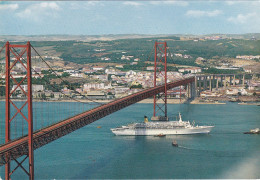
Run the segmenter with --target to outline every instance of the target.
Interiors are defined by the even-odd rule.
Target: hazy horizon
[[[23,34],[19,35],[13,34],[8,35],[4,34],[0,34],[0,36],[110,36],[117,35],[115,36],[126,35],[136,35],[153,36],[173,36],[184,35],[182,36],[191,35],[197,36],[214,35],[237,35],[254,34],[260,34],[260,33],[256,32],[242,33],[216,33],[212,32],[214,33],[197,34],[187,34],[183,33],[182,35],[181,33],[175,34],[140,34],[142,33],[138,34],[134,33],[128,34],[96,34],[91,34],[93,35],[87,34],[45,34],[27,35]]]

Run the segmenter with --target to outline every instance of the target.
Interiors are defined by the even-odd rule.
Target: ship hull
[[[111,129],[111,130],[115,135],[136,136],[145,136],[162,134],[167,135],[179,135],[198,134],[206,134],[210,132],[213,127],[214,126],[198,126],[200,127],[185,128],[167,129],[145,129],[137,128],[139,129],[134,129],[128,128],[130,129],[124,128],[119,128]]]

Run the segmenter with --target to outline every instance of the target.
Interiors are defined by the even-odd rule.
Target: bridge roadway
[[[161,92],[164,92],[164,84],[153,88],[147,89],[137,93],[124,97],[108,103],[87,111],[72,117],[64,120],[52,125],[34,132],[33,135],[33,148],[36,149],[72,132],[84,126],[89,124],[110,114],[144,99],[151,97]],[[28,135],[14,140],[0,146],[0,166],[4,165],[9,161],[17,158],[24,155],[28,154]],[[167,84],[167,89],[171,89],[178,86],[187,84],[195,81],[195,77],[185,77],[187,78],[177,80],[173,82]]]

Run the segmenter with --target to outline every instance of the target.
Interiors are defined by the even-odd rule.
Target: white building
[[[105,84],[103,83],[87,83],[86,84],[85,83],[83,87],[83,91],[85,91],[85,92],[90,90],[91,89],[105,89]]]
[[[73,73],[69,76],[74,77],[84,78],[83,77],[83,73]]]
[[[116,65],[116,68],[123,68],[123,65]]]
[[[126,76],[132,75],[136,75],[137,73],[135,71],[131,70],[127,72],[126,71]]]
[[[105,71],[106,74],[116,74],[117,70],[116,72],[116,69],[112,68],[107,68]]]
[[[118,87],[116,88],[115,89],[115,94],[124,94],[129,92],[130,88],[128,87]]]
[[[201,68],[199,67],[189,67],[191,68],[186,68],[178,69],[178,71],[184,73],[182,72],[186,72],[184,71],[192,73],[197,73],[201,72]]]
[[[256,59],[260,59],[260,55],[255,56],[251,55],[244,55],[240,56],[236,56],[237,59],[244,59],[249,60]]]
[[[91,68],[95,71],[104,70],[104,67],[99,66],[95,66]]]
[[[183,55],[179,53],[174,53],[174,56],[178,57],[182,57]]]
[[[32,91],[36,92],[40,91],[44,91],[44,86],[42,85],[32,85]],[[20,85],[20,87],[18,87],[16,86],[18,85],[13,85],[12,90],[12,91],[17,87],[16,92],[17,91],[19,90],[22,91],[21,89],[22,87],[25,92],[29,91],[28,90],[28,86],[26,85]]]
[[[149,66],[148,65],[147,70],[154,70],[154,66]]]

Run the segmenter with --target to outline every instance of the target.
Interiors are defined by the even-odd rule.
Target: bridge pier
[[[221,82],[220,83],[222,88],[223,86],[223,75],[221,75]]]
[[[212,90],[214,87],[217,91],[221,86],[223,89],[227,89],[228,88],[236,85],[236,77],[239,78],[239,83],[237,84],[242,84],[244,87],[245,83],[245,74],[241,74],[237,75],[233,74],[214,74],[209,75],[199,75],[195,76],[195,88],[196,96],[198,96],[200,95],[202,91],[207,90],[213,91]]]
[[[242,82],[242,75],[239,75],[239,83],[241,86]]]
[[[196,88],[197,84],[195,82],[191,82],[191,97],[192,99],[196,97],[197,97],[197,92]]]
[[[232,83],[232,75],[230,75],[229,78],[230,82],[229,80],[229,87],[231,87]]]
[[[219,78],[217,76],[216,88],[218,91],[219,82]]]
[[[211,76],[209,76],[209,90],[212,91],[212,85],[211,82],[212,84],[211,80]]]
[[[186,86],[186,95],[189,100],[190,97],[190,84],[189,82]]]
[[[201,93],[201,76],[199,76],[199,81],[198,79],[199,87],[199,91],[198,95],[202,94]]]
[[[202,77],[204,78],[204,85],[203,89],[204,91],[207,90],[207,76]]]
[[[224,79],[224,89],[228,88],[227,87],[227,82],[226,84],[227,80],[226,82],[227,76],[225,74]]]
[[[197,94],[198,88],[197,89],[198,84],[198,80],[196,79],[199,77],[195,76],[195,84],[194,82],[195,86],[195,94]]]

